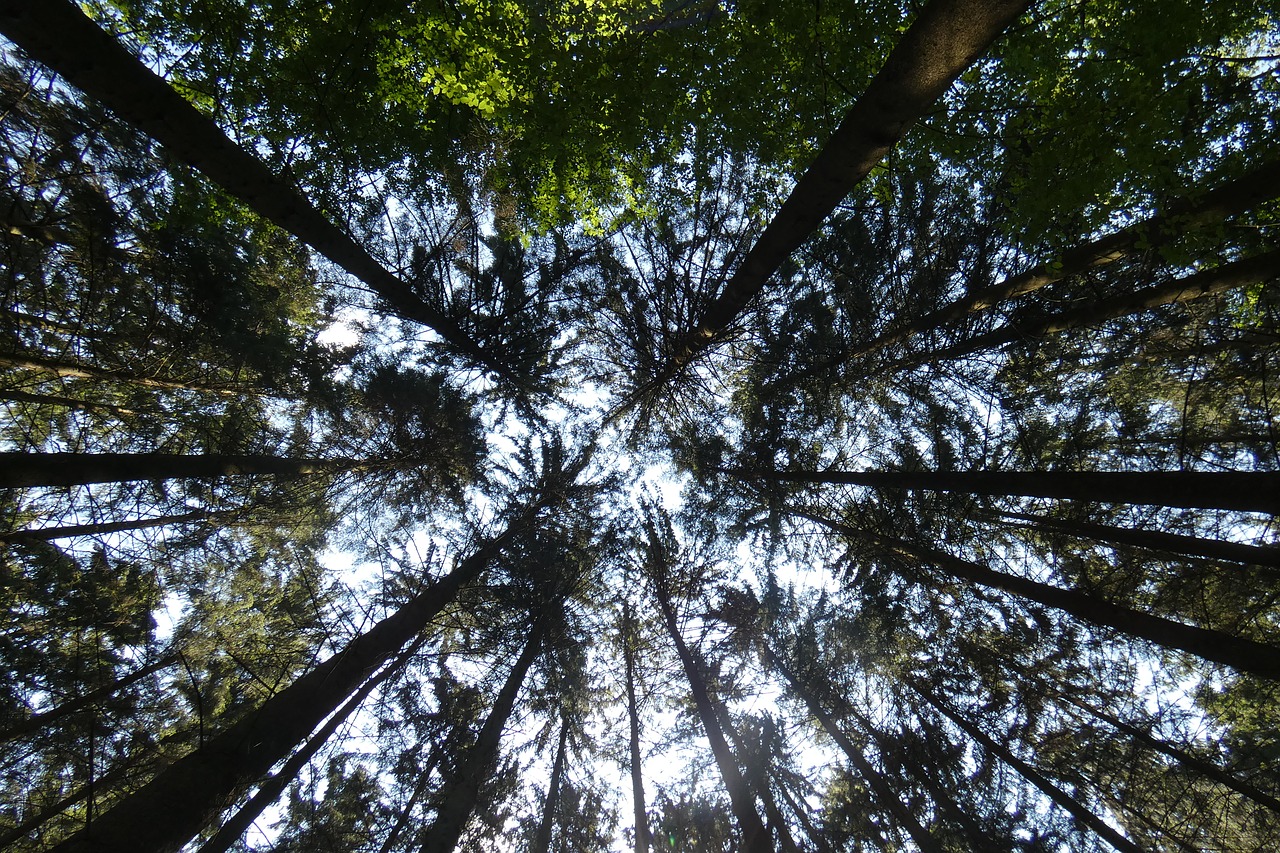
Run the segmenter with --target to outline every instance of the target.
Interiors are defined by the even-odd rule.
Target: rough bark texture
[[[287,755],[375,671],[425,628],[429,621],[454,599],[461,587],[475,579],[494,556],[515,534],[514,526],[462,562],[452,572],[350,643],[343,649],[267,700],[259,709],[175,763],[99,817],[90,826],[53,848],[58,853],[175,853],[237,800],[246,788]]]
[[[765,286],[769,278],[904,135],[907,130],[994,41],[1031,5],[1031,0],[933,0],[924,7],[818,155],[715,300],[709,306],[674,358],[673,369],[679,370],[729,326]]]
[[[993,517],[999,519],[1011,519],[1026,523],[1014,525],[1036,530],[1058,532],[1079,538],[1112,544],[1128,545],[1175,554],[1236,562],[1259,566],[1280,568],[1280,548],[1273,546],[1259,546],[1201,538],[1196,536],[1075,521],[1017,512],[998,512]]]
[[[934,549],[851,527],[809,513],[795,512],[797,516],[806,518],[850,536],[870,540],[888,551],[948,573],[960,579],[1001,590],[1061,610],[1082,621],[1144,639],[1163,647],[1188,653],[1269,679],[1280,680],[1280,648],[1230,635],[1223,632],[1185,624],[1118,605],[1092,595],[1000,572]]]
[[[512,668],[474,744],[462,763],[457,775],[448,781],[436,821],[425,835],[421,853],[449,853],[453,851],[475,808],[481,784],[496,770],[502,733],[510,717],[520,690],[531,666],[541,650],[546,627],[546,618],[540,618],[533,629],[521,655]]]
[[[860,471],[785,472],[725,470],[741,477],[785,482],[847,484],[872,487],[956,492],[992,496],[1022,496],[1187,508],[1217,509],[1280,514],[1280,472],[1091,472],[1051,471],[1022,472],[1000,471]]]
[[[656,597],[666,626],[683,666],[700,719],[730,800],[732,809],[742,834],[740,849],[745,853],[771,853],[770,837],[755,809],[750,792],[718,722],[718,712],[702,675],[701,663],[685,643],[668,596],[660,589]]]
[[[0,0],[0,30],[34,59],[42,63],[200,172],[262,217],[285,229],[370,287],[400,316],[431,327],[460,354],[482,364],[488,361],[487,355],[448,318],[421,300],[405,282],[387,270],[349,235],[333,224],[286,178],[275,175],[265,164],[231,140],[209,117],[205,116],[71,3],[64,0]]]
[[[0,453],[0,488],[50,487],[183,478],[211,478],[233,475],[271,475],[291,477],[353,469],[360,464],[350,460],[294,459],[262,455],[192,455],[153,453],[125,454],[35,453]]]
[[[1143,853],[1142,849],[1122,835],[1089,809],[1006,748],[938,699],[924,687],[912,683],[912,688],[925,702],[951,721],[990,752],[996,755],[1060,807],[1072,815],[1075,819],[1122,853]]]

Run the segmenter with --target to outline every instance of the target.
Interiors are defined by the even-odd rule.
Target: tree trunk
[[[766,815],[766,828],[772,837],[777,839],[776,848],[784,853],[801,853],[772,794],[767,771],[751,758],[751,752],[734,726],[725,707],[719,706],[721,724],[738,755],[743,756],[751,786],[762,804]]]
[[[349,459],[297,459],[264,455],[194,455],[157,453],[119,454],[12,452],[0,454],[0,488],[51,487],[183,478],[212,478],[235,475],[271,475],[289,477],[354,470],[363,464]]]
[[[1280,161],[1274,161],[1199,196],[1189,194],[1170,203],[1163,213],[1066,252],[1053,262],[1041,264],[990,287],[980,289],[920,318],[894,327],[842,356],[840,362],[871,353],[920,333],[937,329],[973,313],[984,311],[1002,302],[1034,291],[1071,276],[1123,259],[1137,247],[1161,243],[1195,228],[1221,221],[1280,195]],[[829,362],[823,368],[834,366],[837,362]]]
[[[0,733],[0,742],[5,742],[41,729],[77,713],[157,672],[164,670],[181,660],[178,653],[170,653],[143,667],[110,683],[79,697],[67,701],[48,711],[34,715],[25,720],[12,725]]]
[[[0,400],[30,403],[38,405],[54,405],[84,411],[102,411],[119,416],[136,416],[140,414],[138,411],[104,403],[97,403],[56,396],[33,394],[11,390],[0,391]]]
[[[262,217],[284,229],[369,286],[400,316],[430,327],[457,352],[486,367],[491,358],[451,320],[422,300],[408,284],[388,271],[348,234],[333,224],[288,179],[276,175],[255,156],[232,141],[213,120],[205,116],[70,2],[54,0],[32,3],[25,0],[0,0],[0,31],[31,56],[169,150],[178,159],[189,164]]]
[[[31,354],[1,353],[0,358],[0,367],[41,372],[64,378],[88,379],[100,382],[113,382],[150,388],[192,391],[225,395],[249,394],[256,395],[262,393],[257,390],[207,384],[195,381],[186,382],[141,376],[126,371],[105,369],[62,361]]]
[[[84,524],[21,530],[0,534],[0,542],[45,541],[82,536],[94,536],[117,532],[145,529],[234,516],[236,512],[197,511],[188,513],[125,521]]]
[[[335,711],[368,677],[424,629],[431,619],[452,602],[463,585],[471,582],[514,537],[521,524],[532,521],[535,504],[502,534],[459,563],[450,573],[352,641],[346,647],[267,700],[260,708],[159,773],[151,782],[126,797],[84,829],[54,848],[57,853],[174,853],[238,799],[242,792],[294,749],[326,717]]]
[[[684,642],[667,592],[661,583],[655,583],[656,597],[666,626],[683,666],[699,716],[730,800],[732,810],[737,820],[742,837],[740,849],[746,853],[770,853],[771,847],[769,835],[755,810],[747,784],[737,766],[736,760],[720,728],[717,709],[702,675],[700,656],[696,656]]]
[[[719,469],[745,479],[822,484],[850,484],[870,487],[953,492],[1000,497],[1019,496],[1189,508],[1218,509],[1275,514],[1280,513],[1280,472],[1210,472],[1188,471],[1161,472],[985,471],[866,471],[778,472]]]
[[[1128,545],[1175,554],[1244,563],[1251,565],[1280,568],[1280,548],[1272,546],[1260,546],[1206,539],[1194,536],[1156,531],[1127,528],[1055,518],[1040,515],[1000,511],[992,516],[1027,522],[1016,526],[1043,531],[1061,532],[1076,538],[1114,544]]]
[[[562,717],[558,743],[543,810],[537,833],[531,850],[535,853],[549,853],[552,833],[554,825],[565,761],[569,724],[568,717]]]
[[[1178,650],[1269,679],[1280,680],[1280,649],[1270,645],[1140,612],[1079,591],[1066,589],[1008,574],[923,546],[846,526],[815,515],[794,513],[852,537],[863,537],[892,552],[950,573],[955,577],[984,586],[993,587],[1065,612],[1079,620],[1141,638],[1168,649]]]
[[[782,660],[766,646],[764,651],[773,668],[783,676],[827,734],[838,746],[875,795],[880,804],[907,832],[917,847],[926,853],[940,853],[943,849],[900,799],[889,783],[840,729],[818,700],[816,696]]]
[[[540,652],[547,626],[545,613],[537,619],[523,651],[510,672],[475,742],[461,762],[457,775],[447,781],[443,788],[445,792],[434,823],[425,835],[420,853],[449,853],[453,851],[475,808],[481,784],[496,771],[502,733],[512,713],[516,699],[530,668]]]
[[[914,123],[951,85],[1031,4],[1031,0],[930,0],[903,35],[879,71],[845,117],[741,263],[672,358],[671,371],[676,373],[721,334],[765,287],[769,278],[888,152]]]
[[[908,682],[909,686],[929,705],[982,745],[984,749],[997,756],[1048,797],[1052,801],[1122,853],[1144,853],[1139,847],[1122,835],[1089,809],[1036,770],[954,711],[925,688],[912,682]]]
[[[252,797],[224,823],[212,837],[200,847],[198,853],[224,853],[234,845],[268,806],[275,803],[301,770],[328,741],[336,731],[379,685],[400,669],[409,658],[418,651],[426,638],[420,636],[393,661],[365,682],[340,709],[287,760],[278,772],[264,781]]]
[[[635,668],[633,643],[635,628],[629,602],[624,604],[622,648],[629,728],[629,749],[632,792],[633,815],[635,826],[635,853],[649,853],[651,841],[648,825],[642,774],[642,761],[640,741],[640,724],[635,684]]]
[[[1104,711],[1059,692],[1058,697],[1069,704],[1108,724],[1149,748],[1174,759],[1183,765],[1224,786],[1266,808],[1280,814],[1280,800],[1260,790],[1248,782],[1238,778],[1217,765],[1156,738],[1144,731]]]
[[[1070,330],[1090,327],[1114,319],[1165,305],[1182,303],[1246,286],[1271,281],[1280,275],[1280,251],[1273,251],[1211,269],[1180,279],[1087,304],[1030,322],[1010,322],[993,330],[933,351],[910,356],[892,365],[896,370],[924,363],[935,363],[993,349],[1024,340],[1040,338]]]
[[[410,822],[413,810],[426,792],[429,785],[431,775],[442,754],[441,750],[433,750],[405,807],[400,813],[395,824],[380,847],[377,853],[390,853],[404,829]]]

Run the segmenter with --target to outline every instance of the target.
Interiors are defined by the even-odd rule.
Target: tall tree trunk
[[[455,567],[453,571],[346,645],[343,649],[264,702],[261,707],[158,774],[153,780],[119,802],[85,829],[53,848],[58,853],[174,853],[236,801],[244,790],[286,756],[365,681],[425,628],[431,619],[454,600],[462,586],[475,580],[500,550],[510,543],[519,529],[533,520],[536,503],[505,531]]]
[[[1114,544],[1128,545],[1175,554],[1244,563],[1257,566],[1280,568],[1280,548],[1272,546],[1260,546],[1206,539],[1201,537],[1150,530],[1143,530],[1054,518],[1033,514],[999,511],[991,516],[1025,522],[1016,526],[1037,530],[1063,533],[1076,538]]]
[[[562,716],[557,748],[548,785],[548,789],[537,833],[531,849],[534,853],[549,853],[552,833],[554,826],[565,762],[569,723],[567,716]]]
[[[721,725],[738,754],[742,756],[746,764],[750,785],[764,807],[767,822],[766,827],[772,837],[776,838],[776,848],[784,853],[801,853],[773,796],[767,769],[762,767],[751,756],[751,751],[734,726],[725,707],[719,707]]]
[[[1189,508],[1218,509],[1276,514],[1280,512],[1280,472],[1211,472],[1189,471],[1160,472],[990,471],[858,471],[786,472],[720,469],[745,479],[822,484],[850,484],[870,487],[953,492],[1000,497],[1019,496]]]
[[[911,681],[908,685],[929,705],[982,745],[985,750],[997,756],[1043,793],[1077,820],[1122,853],[1144,853],[1139,847],[1121,834],[1088,808],[973,724],[936,697],[930,690]]]
[[[118,454],[10,452],[0,454],[0,488],[50,487],[183,478],[212,478],[234,475],[271,475],[287,477],[355,470],[364,464],[350,459],[297,459],[264,455],[193,455],[156,453]]]
[[[1029,293],[1073,275],[1108,264],[1128,256],[1136,247],[1162,243],[1182,235],[1188,230],[1218,222],[1280,195],[1280,161],[1273,161],[1203,194],[1187,194],[1168,205],[1164,211],[1134,225],[1065,252],[1052,262],[1041,264],[989,287],[977,290],[916,320],[897,324],[874,339],[846,353],[837,361],[824,364],[823,368],[871,353],[920,333],[937,329],[973,313],[984,311],[1010,299]]]
[[[32,354],[0,353],[0,367],[46,373],[63,378],[88,379],[100,382],[110,382],[135,385],[142,387],[175,390],[193,391],[223,395],[260,395],[260,390],[202,383],[197,381],[181,381],[142,376],[127,371],[106,369],[58,360]]]
[[[629,750],[632,791],[633,816],[635,827],[635,853],[650,853],[651,835],[648,825],[642,774],[642,763],[640,734],[640,722],[636,692],[634,651],[635,625],[629,602],[624,603],[622,648],[629,728]]]
[[[769,278],[870,171],[887,155],[911,126],[996,39],[1031,5],[1031,0],[929,0],[892,50],[882,67],[850,110],[724,287],[703,314],[672,359],[672,372],[678,372],[727,328],[765,287]]]
[[[827,734],[834,741],[869,787],[882,807],[903,827],[917,847],[926,853],[942,853],[942,848],[939,844],[900,799],[889,783],[838,726],[814,693],[773,650],[765,646],[764,652],[772,667],[783,676]]]
[[[142,413],[135,410],[109,404],[92,402],[57,396],[34,394],[12,390],[2,390],[0,394],[0,399],[15,402],[23,402],[41,405],[52,405],[84,411],[102,411],[119,416],[136,416]]]
[[[685,645],[667,590],[658,581],[655,585],[656,596],[667,630],[672,639],[686,675],[698,714],[729,797],[732,810],[737,820],[742,837],[740,849],[745,853],[768,853],[771,849],[770,838],[755,809],[749,789],[737,766],[736,760],[719,725],[717,708],[703,677],[701,660]]]
[[[84,695],[64,702],[48,711],[34,715],[3,730],[0,734],[0,742],[5,742],[41,729],[86,709],[149,676],[173,665],[181,659],[179,653],[168,653],[155,661]]]
[[[1254,284],[1269,282],[1280,276],[1280,251],[1273,251],[1230,263],[1180,279],[1090,303],[1029,322],[1010,322],[989,332],[972,337],[934,351],[908,356],[905,360],[893,363],[892,369],[901,369],[924,363],[935,363],[993,349],[1027,339],[1041,338],[1066,331],[1098,325],[1103,322],[1165,305],[1182,303]]]
[[[389,853],[393,849],[401,834],[412,818],[412,813],[417,804],[425,794],[430,784],[430,778],[433,771],[443,754],[441,750],[433,750],[419,777],[418,781],[409,799],[397,818],[396,822],[379,848],[378,853]]]
[[[360,687],[344,705],[287,760],[278,772],[264,781],[252,797],[225,822],[212,837],[200,847],[198,853],[224,853],[234,845],[268,806],[276,802],[302,769],[329,740],[336,731],[379,685],[401,668],[426,640],[420,635],[408,648]]]
[[[82,536],[93,536],[111,533],[154,528],[200,521],[206,521],[237,515],[236,511],[219,512],[213,511],[197,511],[195,512],[116,522],[105,522],[29,529],[0,533],[0,542],[45,541]]]
[[[435,822],[425,834],[420,853],[449,853],[453,851],[475,808],[482,783],[490,777],[497,768],[502,733],[510,718],[518,695],[529,670],[540,652],[547,629],[547,617],[544,611],[537,619],[522,653],[511,670],[475,742],[460,763],[458,773],[444,783],[444,793]]]
[[[1147,732],[1120,719],[1109,713],[1062,692],[1057,692],[1058,698],[1126,734],[1144,746],[1174,759],[1186,767],[1280,815],[1280,800],[1262,791],[1248,782],[1238,778],[1217,765],[1154,737]]]
[[[283,228],[370,287],[400,316],[430,327],[458,353],[496,370],[491,358],[451,320],[422,300],[407,283],[388,271],[348,234],[333,224],[288,179],[276,175],[254,155],[236,144],[214,123],[67,0],[0,0],[0,31],[31,56],[169,150],[177,158],[189,164],[263,218]]]
[[[808,513],[792,512],[849,536],[865,538],[893,553],[949,573],[955,577],[984,586],[993,587],[1065,612],[1079,620],[1141,638],[1169,649],[1178,650],[1269,679],[1280,680],[1280,648],[1245,639],[1218,631],[1185,624],[1118,605],[1092,595],[1011,575],[923,546],[851,527]]]

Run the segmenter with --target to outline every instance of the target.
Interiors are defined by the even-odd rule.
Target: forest
[[[1255,851],[1280,847],[1280,0],[311,0],[0,0],[0,850],[70,853],[474,853]]]

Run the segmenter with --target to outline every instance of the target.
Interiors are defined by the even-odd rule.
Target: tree
[[[1275,0],[1151,4],[944,0],[835,7],[798,0],[560,0],[541,2],[142,0],[0,3],[0,298],[0,843],[21,851],[236,849],[409,851],[802,850],[1268,850],[1280,847],[1280,591],[1274,522],[1280,458],[1275,129],[1280,120]]]

